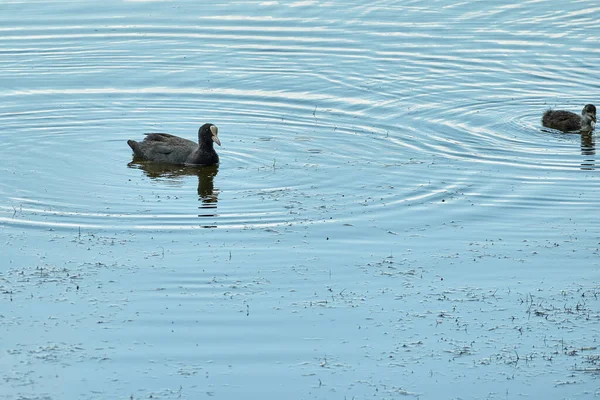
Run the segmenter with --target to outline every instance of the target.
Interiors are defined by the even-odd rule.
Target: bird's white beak
[[[212,137],[211,138],[213,141],[214,142],[220,146],[221,146],[221,143],[218,137],[218,128],[214,125],[213,124],[210,128],[210,129],[212,133]]]

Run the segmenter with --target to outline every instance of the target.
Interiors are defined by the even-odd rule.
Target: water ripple
[[[202,226],[232,229],[284,229],[309,223],[360,224],[376,218],[416,218],[411,211],[424,206],[432,212],[453,203],[452,213],[464,214],[480,199],[484,205],[536,209],[552,202],[588,207],[581,199],[545,193],[549,181],[574,191],[583,174],[595,170],[595,139],[541,130],[539,116],[552,105],[575,110],[591,100],[577,95],[592,63],[584,57],[599,38],[579,36],[591,20],[579,10],[538,13],[535,0],[511,6],[486,4],[476,11],[467,3],[454,3],[435,9],[414,4],[392,6],[386,2],[350,6],[354,18],[318,13],[336,6],[313,1],[278,8],[266,1],[261,7],[278,11],[270,15],[224,14],[216,8],[204,16],[185,15],[176,26],[166,19],[128,24],[106,13],[88,25],[51,19],[46,24],[2,25],[0,43],[1,81],[6,82],[19,75],[24,85],[5,85],[0,113],[3,142],[10,142],[11,150],[3,159],[0,207],[3,224],[71,228],[80,226],[111,229],[195,229]],[[219,125],[223,133],[222,168],[217,172],[150,171],[142,165],[132,165],[125,140],[157,129],[192,138],[198,125],[208,120]],[[571,57],[559,65],[553,63],[555,48],[566,44]],[[298,18],[293,11],[300,6],[307,12]],[[53,84],[68,75],[70,84]],[[518,186],[504,177],[518,177]],[[387,18],[388,13],[398,13],[398,19]],[[444,18],[450,8],[453,18]],[[146,74],[131,74],[143,68]],[[505,23],[497,25],[498,14]]]

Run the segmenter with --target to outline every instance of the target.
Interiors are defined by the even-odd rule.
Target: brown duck
[[[581,115],[571,112],[563,110],[547,110],[542,117],[542,125],[549,128],[560,130],[564,132],[577,131],[584,131],[588,132],[594,129],[596,121],[596,107],[591,104],[586,104],[582,110]]]

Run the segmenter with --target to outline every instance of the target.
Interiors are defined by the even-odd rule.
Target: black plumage
[[[213,143],[221,145],[218,135],[218,129],[215,125],[207,123],[201,126],[198,132],[198,143],[192,141],[184,138],[165,133],[148,133],[142,142],[131,140],[126,141],[133,151],[135,156],[139,159],[151,161],[159,163],[185,165],[214,165],[219,163],[219,157],[214,148]]]

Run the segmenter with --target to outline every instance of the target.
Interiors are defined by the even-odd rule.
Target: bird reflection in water
[[[198,185],[197,189],[198,199],[201,203],[199,207],[200,212],[198,217],[215,217],[218,199],[219,190],[214,188],[214,178],[218,172],[218,165],[204,166],[200,167],[162,164],[134,160],[127,165],[131,168],[141,169],[148,177],[155,179],[176,179],[188,176],[197,176],[198,180]]]
[[[585,157],[581,165],[582,170],[595,170],[595,139],[594,135],[590,132],[587,133],[581,133],[581,154]]]

